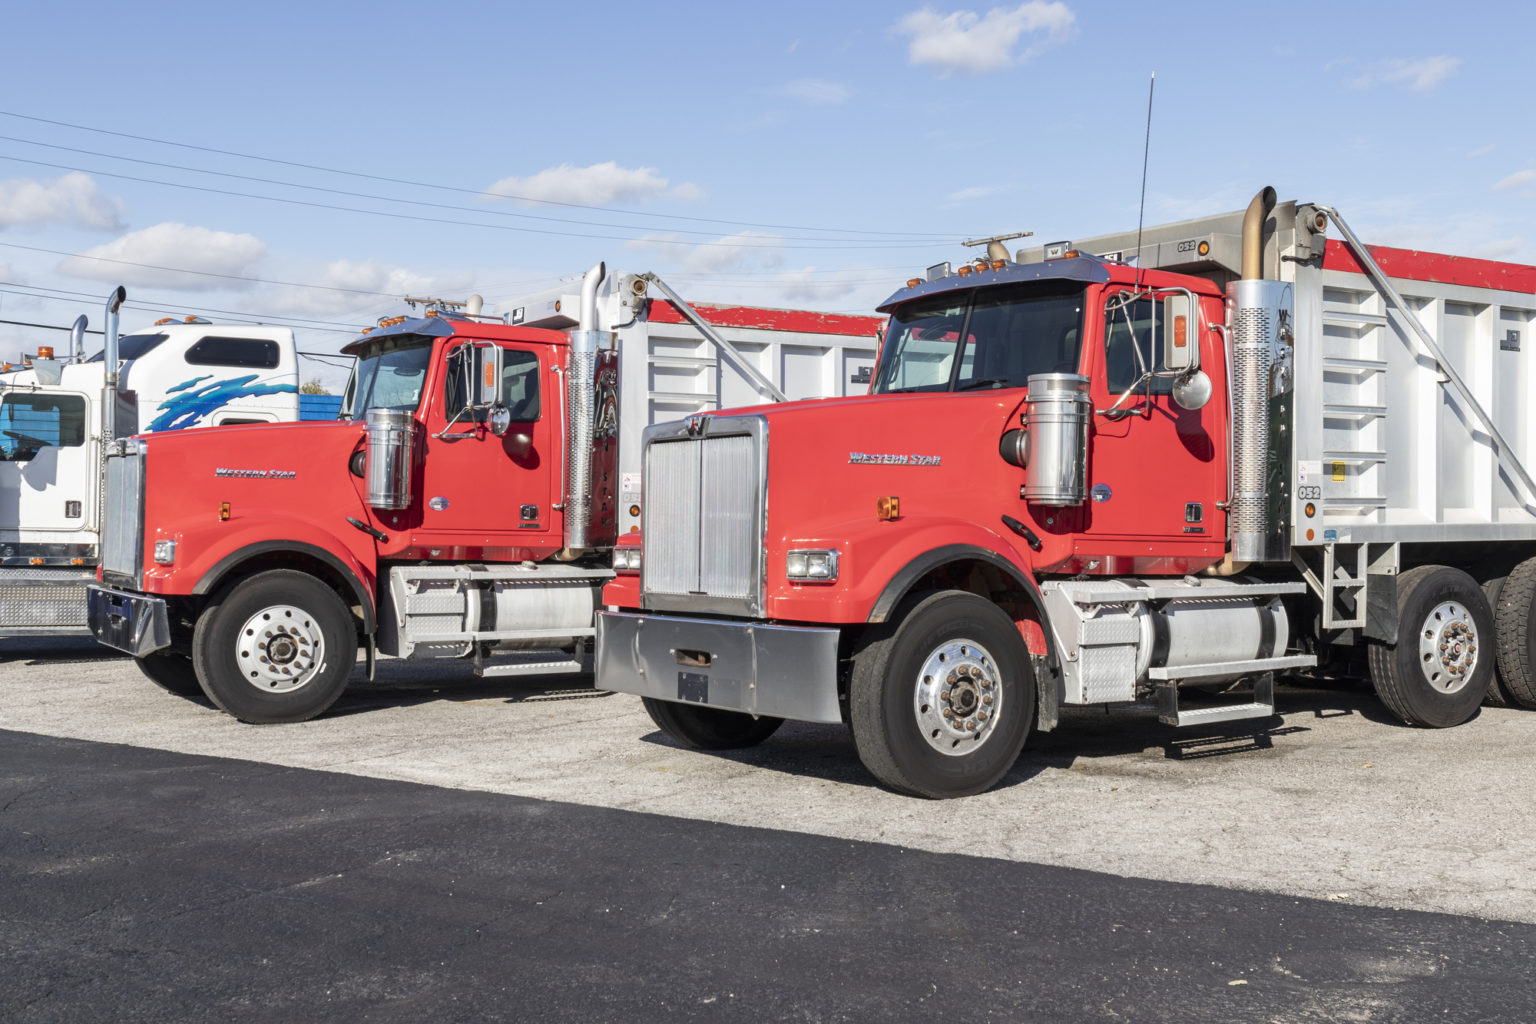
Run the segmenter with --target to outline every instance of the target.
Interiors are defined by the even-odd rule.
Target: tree
[[[316,395],[328,395],[332,393],[324,385],[318,376],[304,381],[299,388],[299,394]]]

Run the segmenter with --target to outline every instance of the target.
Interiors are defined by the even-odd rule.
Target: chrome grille
[[[137,585],[142,583],[145,455],[138,453],[106,459],[101,565],[104,572],[132,578]]]
[[[679,425],[666,424],[652,429],[646,448],[642,578],[649,606],[674,610],[711,610],[753,615],[760,610],[763,570],[766,422],[759,417],[709,419],[706,436],[688,436]]]

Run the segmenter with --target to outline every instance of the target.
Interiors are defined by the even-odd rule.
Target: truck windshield
[[[351,381],[348,386],[340,415],[341,419],[362,419],[368,409],[378,408],[415,410],[419,403],[432,350],[432,338],[408,337],[387,339],[380,346],[361,353]]]
[[[1051,281],[1013,284],[934,296],[908,303],[894,312],[872,393],[960,390],[1024,386],[1033,374],[1078,371],[1083,328],[1084,288],[1077,282]]]

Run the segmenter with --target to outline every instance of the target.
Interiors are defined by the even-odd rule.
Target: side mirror
[[[502,372],[503,350],[499,345],[477,345],[474,350],[475,384],[473,405],[480,408],[490,408],[499,404]]]
[[[1180,377],[1175,382],[1172,389],[1172,397],[1180,407],[1190,411],[1196,411],[1204,407],[1212,396],[1212,384],[1207,374],[1202,370],[1198,370]]]
[[[1166,370],[1181,371],[1199,366],[1197,325],[1190,294],[1170,294],[1163,300],[1163,365]]]

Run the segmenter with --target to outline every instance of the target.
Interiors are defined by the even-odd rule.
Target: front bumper
[[[598,688],[676,702],[694,703],[756,715],[826,723],[842,722],[837,683],[838,630],[603,611],[597,615],[596,684]]]
[[[87,625],[98,642],[136,656],[141,657],[170,645],[168,613],[165,601],[161,598],[110,588],[92,582],[87,587]]]

